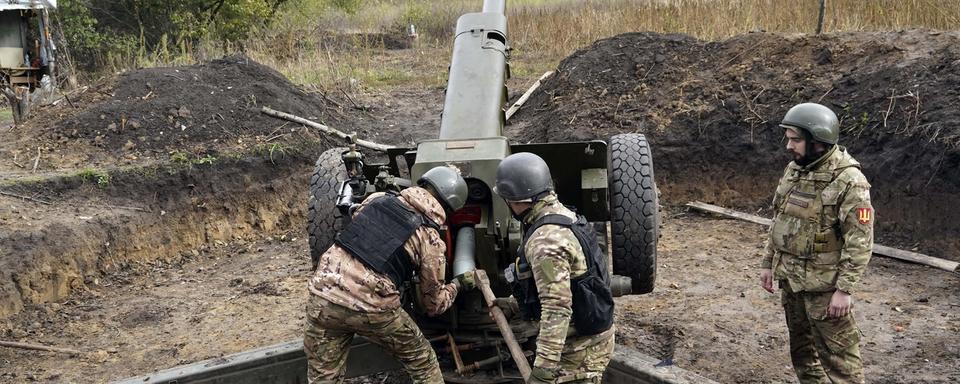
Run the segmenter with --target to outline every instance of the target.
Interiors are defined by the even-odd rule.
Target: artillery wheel
[[[653,161],[650,147],[644,135],[640,134],[620,134],[612,137],[609,145],[608,175],[611,216],[611,232],[613,268],[614,274],[623,275],[632,278],[632,290],[634,294],[650,293],[654,288],[656,276],[656,251],[659,234],[659,209],[658,194],[654,179]]]
[[[343,226],[342,214],[336,209],[335,200],[339,192],[337,188],[341,182],[346,180],[347,176],[341,158],[342,152],[346,151],[346,148],[333,148],[323,152],[316,161],[315,168],[310,180],[310,193],[307,216],[308,222],[307,230],[309,237],[310,250],[313,267],[315,270],[321,256],[333,242],[335,235]]]

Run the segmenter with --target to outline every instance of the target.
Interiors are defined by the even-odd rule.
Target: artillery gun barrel
[[[484,0],[483,12],[463,14],[457,21],[453,50],[439,136],[441,140],[451,140],[497,137],[502,136],[502,128],[504,121],[503,106],[506,102],[506,90],[504,84],[507,74],[507,22],[505,14],[505,0]]]
[[[485,0],[483,6],[483,13],[497,13],[504,14],[506,6],[506,0]]]

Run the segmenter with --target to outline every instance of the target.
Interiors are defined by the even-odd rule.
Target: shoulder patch
[[[863,225],[869,224],[873,219],[873,213],[872,208],[867,207],[857,208],[857,214],[858,222]]]

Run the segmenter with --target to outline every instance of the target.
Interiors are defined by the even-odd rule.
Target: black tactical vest
[[[368,267],[378,273],[388,276],[399,290],[405,282],[411,278],[415,269],[410,257],[404,249],[404,244],[422,224],[439,229],[435,223],[403,204],[395,193],[389,193],[384,196],[373,200],[357,213],[350,222],[335,238],[335,243],[346,250]]]
[[[518,302],[523,318],[529,320],[540,320],[541,305],[535,281],[523,248],[532,234],[542,225],[550,224],[563,226],[572,230],[578,240],[585,255],[588,269],[586,273],[571,278],[571,292],[573,297],[571,322],[579,334],[584,336],[598,334],[611,328],[613,323],[614,303],[610,287],[610,279],[606,263],[606,258],[597,241],[595,232],[584,216],[578,214],[575,222],[563,215],[551,214],[543,217],[532,224],[525,232],[522,244],[518,253],[518,263],[513,271],[514,276],[507,279],[513,281],[513,292]]]

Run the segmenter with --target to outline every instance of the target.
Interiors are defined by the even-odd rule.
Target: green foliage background
[[[94,69],[102,67],[121,68],[146,65],[150,62],[170,62],[188,55],[203,41],[224,45],[241,43],[259,28],[269,25],[284,4],[300,1],[280,0],[61,0],[56,15],[63,29],[63,37],[77,65],[84,69]]]

